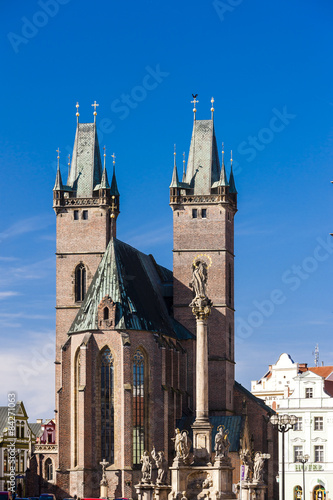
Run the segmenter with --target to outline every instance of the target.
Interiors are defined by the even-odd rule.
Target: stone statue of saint
[[[251,480],[251,474],[253,471],[253,462],[251,458],[251,454],[249,450],[247,449],[246,449],[241,451],[240,456],[240,457],[243,462],[245,467],[244,474],[244,480],[248,482]]]
[[[175,440],[175,445],[176,457],[182,459],[185,461],[187,460],[189,455],[192,443],[188,436],[188,432],[185,430],[181,432],[178,428],[175,431],[175,437],[171,439]]]
[[[259,483],[263,482],[264,466],[265,460],[269,459],[271,455],[267,454],[263,454],[260,452],[256,452],[254,459],[253,476],[253,482]]]
[[[228,431],[225,431],[225,429],[223,425],[222,425],[218,427],[218,431],[215,437],[215,444],[214,448],[215,454],[215,458],[228,458],[230,443],[228,436]]]
[[[158,469],[158,472],[156,484],[158,485],[162,485],[166,484],[167,479],[168,467],[168,463],[166,459],[165,458],[163,450],[157,453],[154,446],[151,455],[152,457],[155,462]]]
[[[206,294],[207,272],[207,265],[204,261],[200,260],[196,260],[193,265],[192,272],[192,279],[189,285],[192,289],[194,293],[194,297],[189,307],[203,308],[208,306],[211,307],[212,303]]]
[[[142,476],[141,482],[144,483],[149,483],[151,482],[152,472],[152,463],[151,463],[148,451],[145,450],[142,456],[140,461],[142,464],[141,470]]]

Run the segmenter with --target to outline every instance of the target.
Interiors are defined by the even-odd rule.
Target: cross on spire
[[[233,163],[232,153],[232,149],[231,152],[231,160],[230,158],[231,164],[231,168]]]
[[[195,98],[199,95],[198,94],[194,95],[192,93],[193,99],[194,100],[190,102],[194,104],[193,113],[194,111],[194,119],[196,115],[195,115],[197,110],[196,109],[196,103],[200,102]]]
[[[93,111],[94,119],[94,123],[96,122],[96,118],[97,114],[96,107],[97,107],[100,105],[96,103],[96,99],[93,104],[90,106],[94,107],[94,113]]]
[[[113,165],[115,165],[115,159],[116,157],[114,153],[110,156],[113,158]]]
[[[211,99],[212,108],[211,106],[212,119],[213,118],[214,108],[214,101],[215,103],[213,96]]]

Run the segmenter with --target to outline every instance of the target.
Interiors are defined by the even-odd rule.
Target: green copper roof
[[[173,188],[178,187],[180,186],[178,174],[177,170],[176,163],[174,163],[173,173],[171,183],[169,187],[169,188]]]
[[[119,193],[117,185],[115,170],[115,165],[113,168],[113,174],[112,178],[110,194],[115,196],[119,196]]]
[[[115,329],[138,330],[145,330],[157,332],[177,338],[193,338],[193,335],[184,328],[174,324],[163,298],[164,294],[163,285],[172,282],[172,273],[164,268],[156,264],[153,258],[114,238],[110,242],[97,270],[80,309],[69,330],[68,334],[98,329],[97,309],[101,300],[107,295],[116,303],[116,322]]]
[[[53,191],[58,191],[63,190],[63,186],[61,174],[59,167],[58,167],[56,175],[55,185],[54,186]]]
[[[194,190],[194,194],[210,194],[212,185],[220,179],[220,167],[213,120],[195,120],[194,122],[191,143],[186,172],[186,177],[185,182],[191,186]]]
[[[76,133],[71,164],[70,173],[68,178],[67,185],[76,191],[76,197],[92,197],[94,188],[101,183],[102,171],[102,167],[96,127],[96,123],[78,123]]]
[[[229,187],[230,185],[229,191],[230,193],[234,193],[237,194],[237,190],[236,190],[234,178],[232,166],[231,165],[231,170],[229,180]]]

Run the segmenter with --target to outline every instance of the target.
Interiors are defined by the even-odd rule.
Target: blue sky
[[[151,0],[122,2],[75,0],[1,2],[2,111],[0,149],[1,164],[0,289],[1,381],[0,404],[6,405],[7,392],[15,390],[32,418],[53,416],[53,344],[55,321],[55,216],[51,206],[56,167],[56,149],[60,146],[62,174],[66,179],[67,157],[74,143],[76,102],[80,102],[80,121],[92,121],[92,102],[99,102],[97,121],[101,148],[105,143],[109,173],[112,165],[111,153],[116,153],[117,180],[121,196],[121,213],[118,219],[118,237],[145,252],[153,254],[159,263],[172,268],[172,214],[168,201],[175,143],[178,165],[181,170],[183,150],[188,154],[193,118],[191,93],[199,93],[197,119],[210,118],[210,97],[215,96],[215,126],[219,149],[224,140],[227,160],[233,150],[239,210],[235,220],[236,377],[248,389],[252,379],[259,379],[282,352],[289,352],[295,361],[313,363],[315,344],[319,343],[320,361],[333,365],[332,331],[333,313],[332,301],[333,231],[332,213],[333,105],[332,75],[333,7],[330,1],[240,0],[161,2]]]

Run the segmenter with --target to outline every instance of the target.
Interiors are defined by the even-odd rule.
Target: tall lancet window
[[[134,354],[133,365],[133,464],[140,464],[140,460],[144,450],[147,446],[147,433],[146,429],[147,421],[147,411],[146,407],[147,397],[147,390],[145,378],[145,360],[142,351],[138,349]]]
[[[82,302],[84,299],[86,291],[86,269],[83,263],[81,263],[76,267],[75,272],[75,298],[76,302]]]
[[[101,458],[104,459],[110,463],[114,463],[114,360],[110,350],[108,347],[103,350],[101,358],[101,386],[100,384],[101,392]]]

